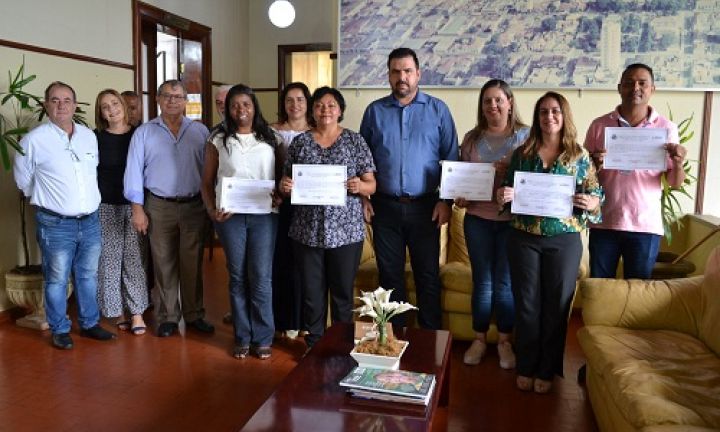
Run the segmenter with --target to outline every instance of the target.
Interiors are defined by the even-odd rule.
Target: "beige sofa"
[[[449,329],[455,339],[470,340],[474,338],[475,334],[472,328],[471,304],[472,280],[471,272],[463,228],[464,209],[453,207],[451,221],[442,228],[440,243],[440,274],[442,290],[443,329]],[[355,282],[356,293],[360,291],[371,291],[378,287],[378,275],[372,243],[372,231],[368,226],[368,234],[365,241],[361,263]],[[414,281],[412,275],[412,271],[408,258],[405,269],[405,281],[410,303],[416,304]],[[578,279],[586,278],[589,274],[589,263],[585,237],[583,234],[584,251],[579,271]],[[489,342],[495,342],[497,333],[496,326],[492,323],[488,336]]]
[[[582,282],[584,327],[578,331],[579,342],[587,358],[587,389],[601,431],[695,431],[720,429],[720,247],[708,259],[705,276],[659,281],[588,279]]]

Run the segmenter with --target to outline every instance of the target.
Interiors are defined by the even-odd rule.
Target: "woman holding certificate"
[[[499,336],[497,345],[500,367],[504,369],[512,369],[515,365],[515,355],[512,349],[511,340],[514,324],[514,306],[506,248],[510,217],[508,213],[498,214],[497,203],[490,201],[468,201],[459,197],[454,203],[459,207],[465,207],[464,228],[465,239],[471,264],[473,285],[472,302],[473,329],[476,333],[476,338],[464,355],[464,363],[470,365],[479,364],[487,349],[486,336],[489,327],[491,315],[495,314]],[[493,164],[495,171],[493,194],[503,181],[512,152],[526,140],[529,129],[520,119],[513,94],[508,84],[502,80],[494,79],[487,82],[482,88],[479,96],[477,125],[465,135],[461,148],[461,161]]]
[[[578,269],[582,253],[581,233],[589,221],[596,222],[601,219],[600,205],[603,194],[598,182],[595,170],[587,151],[578,144],[576,130],[567,100],[558,93],[548,92],[536,102],[529,138],[513,154],[503,187],[497,190],[497,200],[500,205],[512,204],[511,230],[508,241],[508,256],[512,256],[510,267],[516,314],[515,330],[516,334],[515,344],[517,377],[516,384],[521,391],[549,392],[555,375],[562,375],[563,357],[568,315],[575,288]]]
[[[299,272],[292,251],[292,242],[288,235],[290,225],[292,217],[292,207],[288,198],[282,202],[279,208],[277,236],[275,247],[273,267],[273,311],[276,332],[281,332],[287,337],[293,339],[298,335],[302,322],[302,299]],[[307,86],[300,82],[294,82],[285,86],[280,95],[282,106],[279,116],[278,122],[270,126],[281,136],[283,147],[287,148],[295,137],[310,129],[311,115],[308,106],[311,97]]]
[[[339,186],[344,196],[337,205],[319,204],[307,199],[300,200],[304,204],[295,206],[289,233],[294,242],[294,255],[300,270],[303,293],[303,324],[308,333],[305,340],[308,347],[312,347],[325,331],[328,291],[330,295],[331,317],[333,322],[352,322],[353,294],[353,283],[359,264],[365,232],[362,209],[361,196],[369,196],[375,192],[375,167],[370,150],[361,135],[340,126],[345,108],[344,98],[338,90],[326,86],[316,89],[312,97],[312,111],[316,126],[295,138],[289,147],[284,176],[281,183],[281,191],[287,195],[293,193],[293,205],[301,194],[301,186],[317,183],[320,187],[307,194],[302,190],[302,196],[318,196],[317,201],[321,202],[336,198],[328,196],[319,196],[323,190],[335,190]],[[315,168],[311,173],[308,169],[291,177],[294,165],[297,172],[300,165]],[[337,172],[338,167],[342,169],[342,177],[338,180],[331,175]],[[312,175],[317,176],[313,182],[305,179]],[[328,173],[325,177],[319,168],[326,168]]]
[[[263,117],[255,95],[250,87],[238,83],[228,91],[225,107],[225,122],[210,137],[206,148],[202,187],[202,197],[208,213],[214,224],[225,251],[229,276],[229,290],[235,341],[232,355],[236,358],[244,358],[248,356],[252,347],[260,360],[271,357],[271,347],[274,331],[272,304],[272,265],[276,231],[277,217],[271,197],[282,157],[278,138]]]

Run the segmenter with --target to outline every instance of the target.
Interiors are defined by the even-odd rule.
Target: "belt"
[[[172,202],[177,203],[186,203],[196,201],[200,199],[200,193],[197,193],[191,196],[186,196],[166,197],[160,196],[151,192],[150,193],[152,196],[164,201]]]
[[[64,215],[58,213],[54,211],[47,209],[43,207],[37,206],[37,210],[43,213],[56,217],[63,219],[81,220],[85,219],[89,217],[94,213],[79,215],[72,216]]]
[[[415,196],[406,195],[400,196],[396,196],[379,192],[373,195],[373,197],[377,197],[402,203],[409,203],[417,201],[424,200],[428,199],[437,200],[438,196],[436,193],[431,193]]]

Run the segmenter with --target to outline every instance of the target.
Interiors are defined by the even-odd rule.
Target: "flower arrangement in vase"
[[[390,296],[393,290],[387,290],[380,287],[372,292],[363,292],[358,299],[362,301],[363,305],[355,310],[361,316],[370,316],[373,320],[373,332],[376,336],[372,338],[365,338],[358,343],[351,354],[363,365],[355,354],[361,355],[365,354],[375,356],[397,357],[398,361],[394,363],[395,369],[399,363],[399,357],[407,346],[407,342],[398,340],[388,334],[387,330],[389,321],[394,316],[418,308],[409,303],[390,301]]]

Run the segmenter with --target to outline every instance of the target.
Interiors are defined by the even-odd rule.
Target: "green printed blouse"
[[[510,163],[503,186],[513,187],[515,171],[521,171],[575,176],[576,193],[584,193],[600,197],[600,204],[604,201],[604,193],[598,181],[595,168],[586,149],[582,148],[582,154],[575,161],[565,162],[562,153],[549,169],[544,169],[541,158],[536,154],[529,159],[523,159],[521,154],[522,146],[514,151]],[[573,232],[580,232],[586,228],[588,222],[597,223],[602,221],[600,205],[593,212],[589,212],[575,208],[572,217],[566,218],[560,218],[513,214],[510,224],[513,228],[537,235],[550,236]]]

